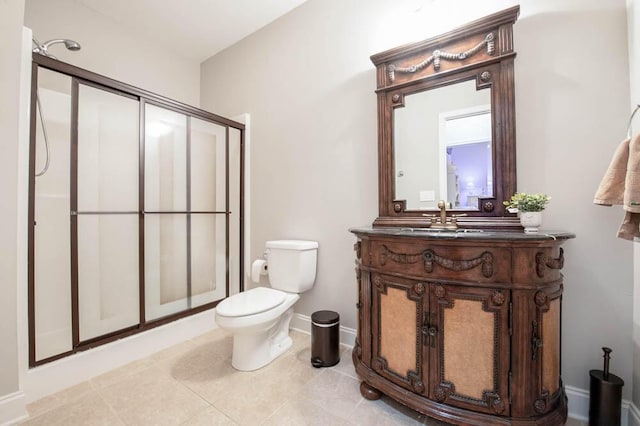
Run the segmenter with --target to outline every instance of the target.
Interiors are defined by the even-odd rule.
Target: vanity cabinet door
[[[429,286],[430,298],[430,316],[433,322],[429,324],[429,335],[433,337],[430,368],[431,372],[430,398],[439,402],[475,411],[506,416],[510,415],[509,400],[509,376],[510,364],[509,349],[510,345],[509,318],[510,292],[504,289],[482,288],[434,283]]]
[[[531,361],[534,366],[535,375],[532,380],[536,385],[533,408],[536,415],[544,414],[556,405],[562,385],[560,375],[560,339],[561,305],[562,286],[537,291],[534,296],[534,300],[536,308],[535,317],[531,324]]]
[[[372,333],[373,337],[372,354],[372,367],[376,372],[390,381],[411,391],[418,394],[424,394],[428,391],[427,374],[425,370],[428,365],[428,349],[424,344],[423,325],[425,321],[427,302],[427,288],[426,283],[373,273],[372,278]]]

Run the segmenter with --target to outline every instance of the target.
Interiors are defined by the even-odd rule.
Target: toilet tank
[[[266,243],[269,281],[272,288],[292,293],[300,293],[308,290],[313,286],[316,275],[317,251],[318,243],[314,241],[292,240],[279,240],[275,241],[267,241]]]

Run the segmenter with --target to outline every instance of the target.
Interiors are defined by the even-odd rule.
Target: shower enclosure
[[[29,204],[29,364],[35,366],[211,308],[228,295],[243,289],[243,195],[244,125],[38,54],[33,54],[32,74]]]

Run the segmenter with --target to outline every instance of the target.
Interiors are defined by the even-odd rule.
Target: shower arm
[[[57,59],[54,55],[50,54],[48,50],[52,45],[57,44],[64,44],[67,49],[73,51],[77,51],[81,49],[80,44],[73,40],[67,39],[54,39],[41,43],[36,39],[32,37],[32,42],[36,45],[32,50],[32,52],[41,54],[52,58]]]

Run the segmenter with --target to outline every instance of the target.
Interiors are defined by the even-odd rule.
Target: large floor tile
[[[351,377],[332,370],[329,368],[325,368],[301,390],[300,396],[308,400],[339,417],[345,419],[350,419],[358,404],[362,398],[359,391],[359,381]]]
[[[211,366],[221,360],[230,359],[231,355],[231,346],[230,342],[231,338],[228,337],[223,339],[217,340],[204,341],[190,348],[182,348],[185,349],[171,357],[167,357],[157,362],[156,367],[160,368],[172,377],[178,380],[185,380],[200,374],[206,375]]]
[[[394,426],[399,425],[416,426],[425,424],[426,416],[409,409],[389,398],[385,397],[378,400],[372,401],[362,398],[360,402],[349,418],[352,423],[364,426],[372,425],[381,426]]]
[[[215,404],[220,399],[229,395],[237,395],[241,397],[247,390],[252,388],[252,384],[256,373],[252,372],[241,372],[234,369],[231,365],[230,358],[222,360],[214,360],[208,364],[205,368],[199,369],[190,375],[178,377],[178,380],[184,385],[207,401],[211,404]]]
[[[221,396],[213,405],[219,410],[241,425],[254,425],[259,424],[264,421],[269,417],[279,408],[284,404],[287,398],[293,395],[291,389],[281,384],[274,384],[268,375],[254,373],[253,376],[243,381],[243,386],[239,386]]]
[[[287,387],[293,395],[322,372],[322,370],[313,367],[310,362],[310,352],[308,348],[302,348],[295,352],[293,348],[262,369],[258,370],[259,375],[265,377],[261,378],[270,382],[277,386]]]
[[[328,425],[335,426],[352,426],[352,424],[346,420],[341,418],[303,398],[293,398],[288,400],[265,421],[261,426],[324,426]]]
[[[237,424],[225,415],[218,410],[213,407],[210,407],[197,414],[193,417],[180,425],[182,426],[236,426]]]
[[[151,368],[132,375],[112,385],[98,390],[103,398],[122,420],[128,425],[177,425],[191,418],[199,412],[207,408],[208,404],[200,397],[181,384],[162,373],[159,369]]]
[[[92,386],[89,382],[83,382],[79,384],[36,401],[27,405],[27,409],[29,416],[34,417],[50,410],[75,401],[85,396],[94,390]]]
[[[352,358],[352,348],[344,346],[340,346],[340,359],[339,363],[334,366],[330,367],[333,370],[352,377],[357,379],[357,375],[355,369]]]
[[[23,424],[33,426],[39,425],[46,426],[121,426],[124,424],[99,395],[97,392],[91,392],[72,402],[62,405],[36,417],[32,417],[26,420]]]

